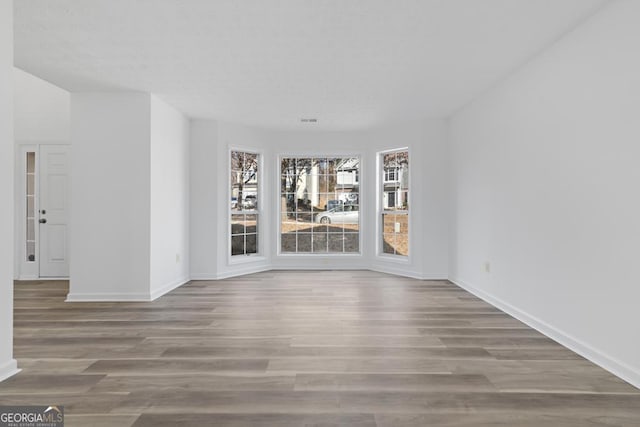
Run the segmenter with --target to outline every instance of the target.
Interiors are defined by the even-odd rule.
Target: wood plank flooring
[[[0,404],[64,404],[67,426],[310,426],[315,425],[380,426],[640,426],[640,391],[493,307],[448,282],[416,280],[363,271],[283,272],[262,273],[227,280],[191,282],[152,303],[65,303],[67,281],[15,283],[15,355],[23,372],[0,384]]]

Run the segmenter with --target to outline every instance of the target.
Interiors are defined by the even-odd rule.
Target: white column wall
[[[189,121],[181,113],[153,95],[151,96],[150,149],[150,286],[152,299],[161,295],[188,281],[189,276]]]
[[[12,71],[13,67],[13,2],[9,0],[0,0],[0,201],[0,259],[0,381],[17,373],[17,364],[13,356],[13,283],[14,247],[13,243],[14,191],[14,156]]]
[[[190,131],[189,173],[190,201],[190,275],[192,279],[202,279],[217,278],[217,242],[218,236],[216,225],[218,223],[217,210],[218,199],[216,186],[218,181],[217,174],[218,155],[217,151],[218,143],[218,125],[216,121],[208,120],[191,120]]]
[[[72,143],[71,180],[70,292],[68,300],[149,300],[150,293],[150,95],[143,93],[73,93],[71,99],[71,139]]]
[[[640,1],[613,2],[484,96],[451,118],[453,200],[452,279],[458,283],[632,383],[640,387],[640,316],[637,305],[640,300],[640,224],[639,169],[640,147]]]

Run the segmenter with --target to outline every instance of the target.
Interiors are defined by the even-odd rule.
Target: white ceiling
[[[267,127],[337,129],[367,128],[378,124],[428,117],[445,117],[503,78],[603,5],[603,0],[39,0],[17,0],[15,4],[15,65],[70,91],[135,90],[153,92],[192,118],[212,118]],[[300,124],[300,117],[318,117],[318,124]]]

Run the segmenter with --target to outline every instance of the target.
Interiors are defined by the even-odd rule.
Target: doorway
[[[69,177],[70,145],[30,145],[21,147],[17,169],[20,174],[19,182],[21,187],[18,192],[17,227],[17,240],[19,247],[17,253],[20,258],[19,269],[19,278],[25,280],[43,278],[65,278],[69,276],[69,252],[68,248],[69,232]]]

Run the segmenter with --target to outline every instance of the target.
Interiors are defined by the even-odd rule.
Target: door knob
[[[39,223],[44,224],[48,223],[47,222],[47,219],[43,218],[39,220]]]

